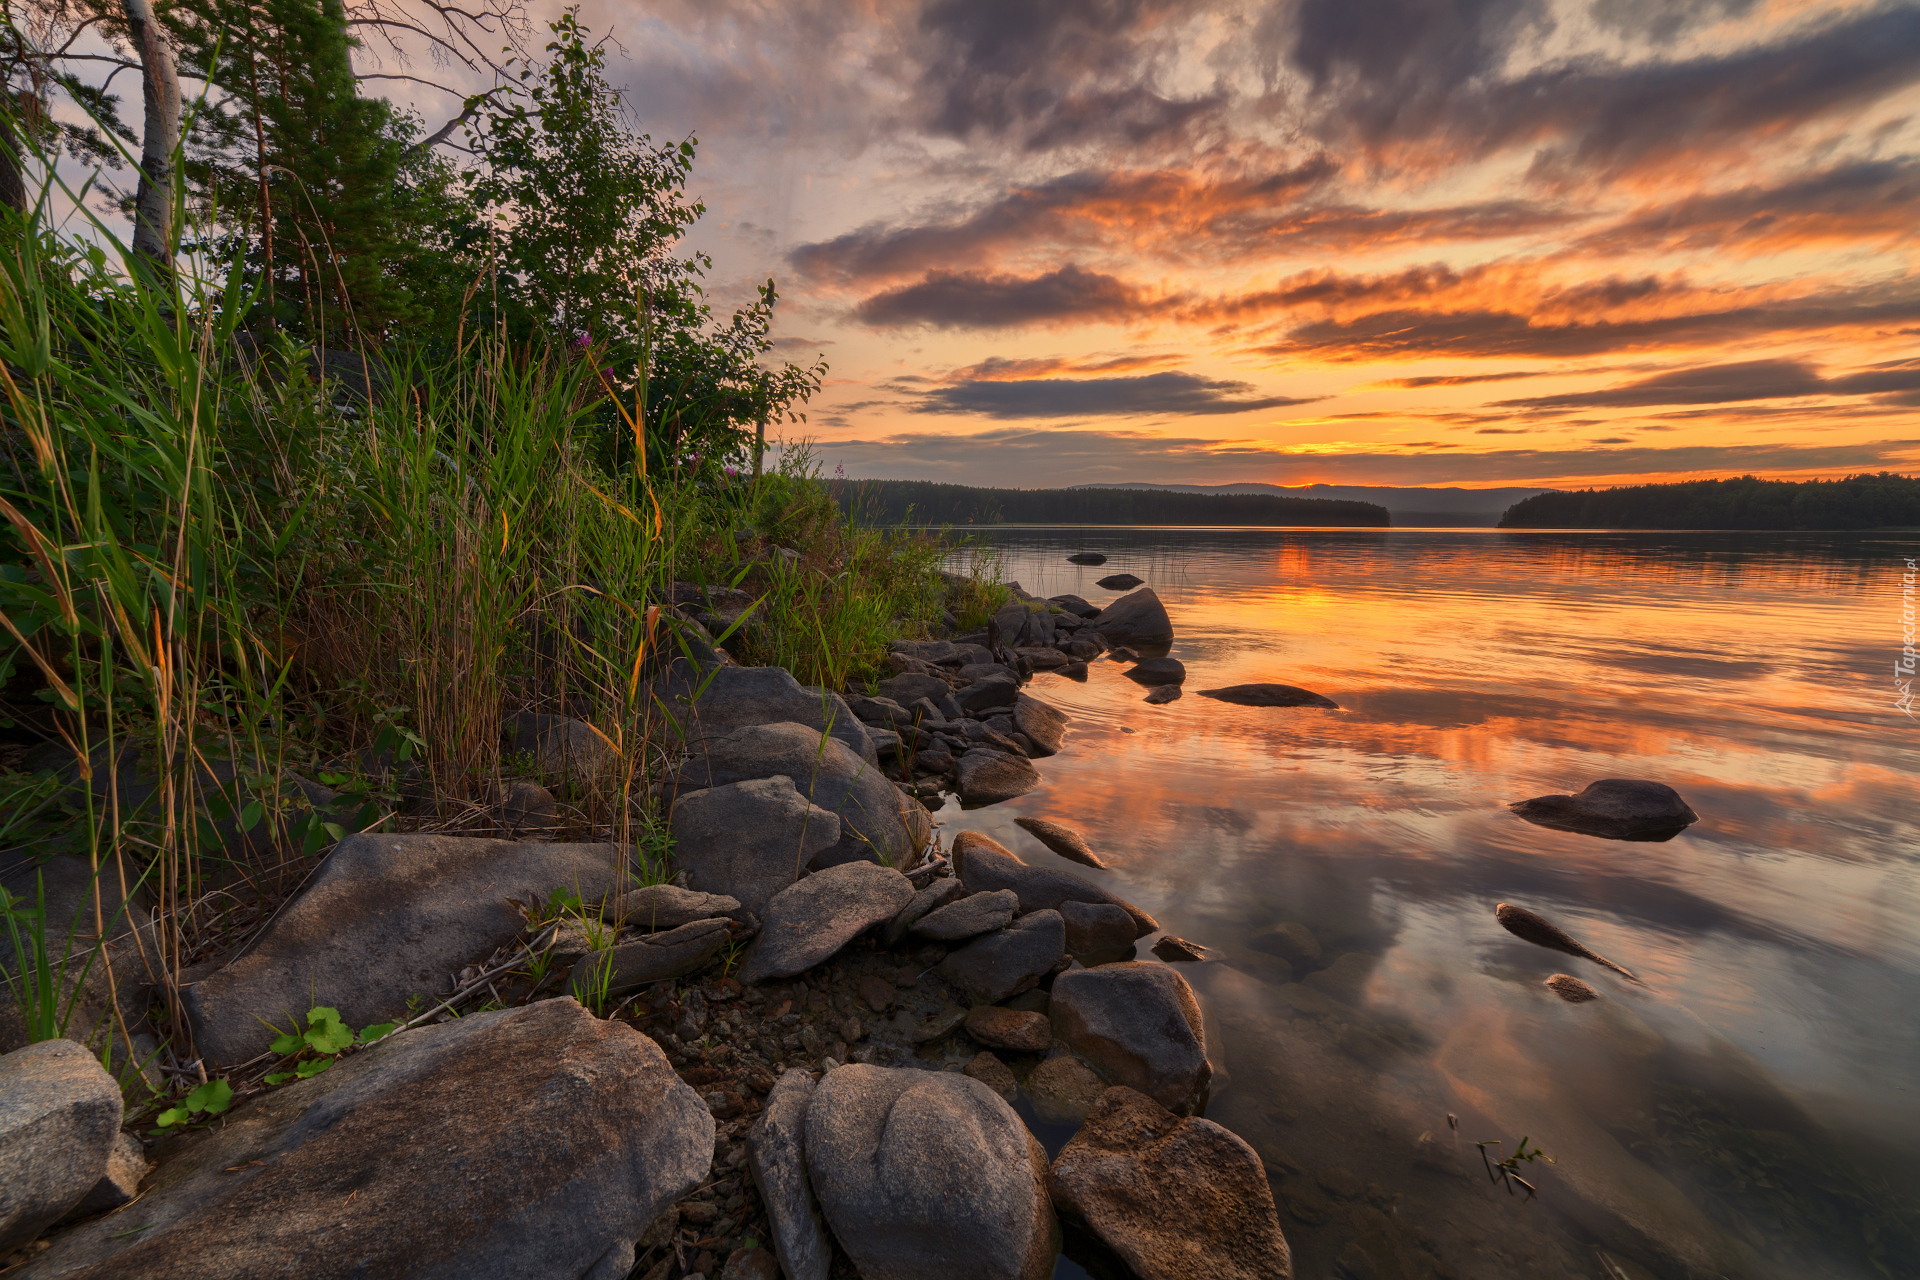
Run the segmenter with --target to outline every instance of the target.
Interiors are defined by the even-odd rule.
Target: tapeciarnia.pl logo
[[[1902,576],[1902,606],[1901,615],[1903,650],[1894,665],[1894,682],[1897,694],[1895,706],[1911,718],[1920,719],[1915,713],[1915,696],[1912,686],[1916,668],[1916,630],[1915,585],[1920,566],[1914,557],[1905,557],[1906,570]]]

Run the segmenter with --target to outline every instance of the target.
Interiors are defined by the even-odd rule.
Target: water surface
[[[1051,528],[991,530],[1006,576],[1033,592],[1112,600],[1094,581],[1121,570],[1146,578],[1166,603],[1189,675],[1183,700],[1153,708],[1114,663],[1096,662],[1086,684],[1042,674],[1031,690],[1074,717],[1066,750],[1041,765],[1043,788],[1006,805],[941,813],[945,835],[978,828],[1039,864],[1054,860],[1012,820],[1042,815],[1080,826],[1113,867],[1102,879],[1216,958],[1181,966],[1206,1003],[1211,1054],[1228,1077],[1207,1110],[1263,1154],[1302,1276],[1920,1276],[1920,877],[1916,877],[1915,723],[1894,706],[1903,556],[1920,553],[1913,537],[1392,530],[1257,531]],[[1679,789],[1703,820],[1667,843],[1617,842],[1527,825],[1503,806],[1612,775],[1656,779]],[[1531,907],[1642,978],[1640,984],[1508,935],[1493,919],[1500,900]],[[1533,1203],[1488,1183],[1474,1143],[1527,1137],[1557,1160],[1521,1168],[1540,1193]],[[1195,690],[1257,680],[1300,685],[1335,699],[1342,710],[1238,708],[1197,696]],[[1322,955],[1298,966],[1251,944],[1290,921],[1311,931]],[[1565,1005],[1541,983],[1570,972],[1601,992],[1593,1004]],[[1080,549],[1110,556],[1099,568],[1066,563]]]

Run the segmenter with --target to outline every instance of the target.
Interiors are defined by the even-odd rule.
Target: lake
[[[944,837],[979,829],[1021,854],[1101,880],[1211,955],[1180,967],[1204,1002],[1210,1055],[1224,1076],[1205,1113],[1248,1140],[1268,1164],[1300,1277],[1920,1276],[1920,882],[1914,789],[1920,726],[1896,706],[1904,557],[1920,553],[1914,536],[1476,531],[995,528],[979,535],[1027,591],[1112,600],[1094,581],[1122,570],[1148,580],[1172,615],[1188,693],[1159,708],[1111,662],[1096,661],[1085,684],[1043,673],[1029,690],[1073,717],[1063,753],[1041,762],[1042,788],[1001,806],[941,811]],[[1623,775],[1676,787],[1702,820],[1668,842],[1620,842],[1528,825],[1505,805]],[[1638,983],[1508,934],[1493,918],[1497,902],[1529,907],[1638,976]],[[1300,685],[1336,700],[1341,710],[1236,708],[1194,691],[1256,680]],[[1057,859],[1014,824],[1024,814],[1079,826],[1112,868],[1102,874]],[[1515,1166],[1539,1193],[1490,1181],[1477,1142],[1498,1162],[1524,1137],[1553,1158]],[[1600,992],[1593,1003],[1563,1003],[1542,982],[1568,972]],[[1318,946],[1319,957],[1275,954],[1281,928]],[[1098,568],[1066,563],[1083,549],[1110,557]]]

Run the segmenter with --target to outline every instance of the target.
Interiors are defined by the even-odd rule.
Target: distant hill
[[[1488,489],[1314,485],[1287,487],[1255,481],[1216,486],[1139,484],[1083,485],[1076,489],[1147,489],[1202,494],[1267,494],[1284,497],[1367,502],[1386,507],[1395,525],[1402,527],[1439,527],[1496,526],[1506,508],[1518,501],[1554,490],[1539,488],[1500,488]]]
[[[1792,482],[1745,476],[1736,479],[1654,484],[1542,494],[1518,502],[1507,511],[1499,527],[1512,528],[1719,529],[1764,530],[1841,530],[1920,525],[1920,479],[1884,473],[1855,475],[1841,480]]]
[[[922,481],[880,480],[829,482],[837,502],[851,515],[870,522],[942,525],[976,525],[1005,524],[1323,526],[1384,527],[1393,522],[1385,507],[1365,502],[1257,494],[1188,493],[1155,488],[1043,489],[982,488]]]

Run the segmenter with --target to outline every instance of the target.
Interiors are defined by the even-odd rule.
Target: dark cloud
[[[1495,402],[1496,407],[1544,410],[1609,407],[1627,408],[1682,404],[1722,404],[1771,399],[1823,395],[1866,395],[1920,391],[1920,360],[1904,361],[1862,370],[1837,378],[1823,378],[1812,364],[1790,359],[1770,359],[1704,366],[1670,372],[1610,389]]]
[[[920,413],[969,414],[1001,419],[1230,414],[1310,403],[1310,399],[1254,395],[1251,383],[1209,379],[1186,373],[1164,372],[1140,376],[1078,379],[972,380],[932,390],[914,409]]]
[[[1759,0],[1594,0],[1589,11],[1598,25],[1624,37],[1646,39],[1656,44],[1664,44],[1690,29],[1725,19],[1745,16],[1755,8]]]
[[[918,283],[872,295],[858,305],[854,314],[863,322],[878,326],[921,324],[959,328],[994,328],[1066,321],[1091,322],[1122,322],[1141,318],[1170,306],[1173,300],[1153,300],[1137,287],[1111,276],[1070,265],[1033,277],[935,270]]]
[[[1707,250],[1743,247],[1749,251],[1799,247],[1821,242],[1853,243],[1877,239],[1911,238],[1916,232],[1915,208],[1920,208],[1920,162],[1905,157],[1891,160],[1853,162],[1798,176],[1784,183],[1703,194],[1641,211],[1574,241],[1575,250],[1612,254]]]

